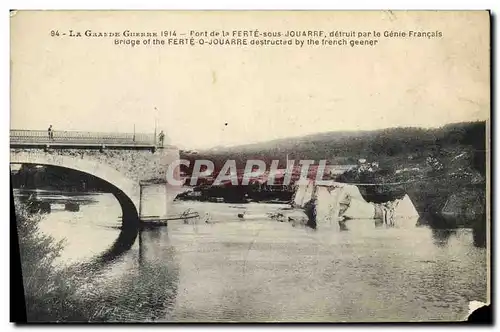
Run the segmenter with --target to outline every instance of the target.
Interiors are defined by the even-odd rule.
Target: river
[[[187,224],[181,220],[169,221],[168,227],[142,231],[134,237],[120,237],[120,206],[111,194],[82,194],[45,193],[39,197],[46,200],[79,202],[81,208],[76,212],[65,211],[62,205],[54,205],[51,213],[45,215],[39,227],[43,232],[65,241],[66,246],[59,260],[61,266],[82,262],[92,267],[83,272],[87,280],[81,289],[82,297],[98,296],[109,299],[106,303],[112,307],[114,321],[241,322],[349,322],[462,320],[467,316],[469,300],[487,301],[487,249],[474,246],[472,229],[434,230],[424,226],[417,227],[414,220],[403,221],[393,228],[375,227],[371,220],[348,221],[348,231],[340,231],[336,225],[320,225],[314,230],[259,217],[243,221],[236,216],[246,209],[248,215],[261,215],[279,208],[277,204],[235,204],[192,202],[174,202],[169,213],[176,215],[190,208],[204,216],[207,211],[210,215],[209,222],[190,220]]]

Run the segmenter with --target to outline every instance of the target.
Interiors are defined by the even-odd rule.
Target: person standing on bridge
[[[160,147],[163,147],[164,145],[164,141],[165,135],[163,131],[164,130],[162,130],[159,135],[159,141]]]
[[[51,140],[55,139],[53,137],[53,132],[52,125],[50,125],[48,129],[48,135],[50,140]]]

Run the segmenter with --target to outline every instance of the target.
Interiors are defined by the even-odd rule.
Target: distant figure
[[[50,140],[51,140],[55,139],[53,137],[53,129],[51,124],[48,129],[48,135]]]
[[[164,130],[162,130],[159,135],[159,141],[160,147],[163,147],[164,145],[164,141],[165,135],[163,131]]]
[[[304,207],[304,211],[308,218],[307,226],[313,229],[316,229],[317,225],[316,221],[317,213],[316,208],[317,200],[316,198],[312,198],[311,200],[306,203]]]

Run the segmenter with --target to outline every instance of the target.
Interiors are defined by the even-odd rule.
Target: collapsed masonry
[[[418,218],[419,215],[414,205],[407,194],[402,199],[380,204],[370,203],[365,200],[361,194],[357,186],[343,183],[337,183],[327,186],[314,184],[312,181],[307,184],[298,186],[293,198],[292,207],[304,209],[313,208],[317,224],[328,223],[354,219],[376,219],[381,220],[386,223],[394,226],[395,220],[403,218],[408,219]]]

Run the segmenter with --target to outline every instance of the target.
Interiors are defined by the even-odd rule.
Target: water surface
[[[395,228],[375,227],[373,221],[366,220],[348,221],[348,231],[340,231],[337,225],[318,225],[317,231],[267,219],[264,215],[283,206],[272,204],[230,204],[175,201],[169,213],[176,215],[190,208],[204,216],[207,211],[210,216],[209,223],[192,219],[186,224],[183,220],[170,221],[168,227],[142,231],[131,240],[130,248],[110,261],[86,272],[98,276],[83,288],[82,297],[96,289],[112,299],[116,320],[217,321],[316,321],[329,322],[463,320],[467,314],[469,300],[486,301],[486,249],[474,246],[472,229],[434,230],[424,226],[416,227],[416,220],[401,220]],[[114,245],[120,233],[120,206],[111,194],[96,194],[82,203],[79,212],[53,211],[45,216],[41,224],[42,230],[58,239],[66,239],[67,245],[60,259],[60,265],[78,262],[90,262]],[[247,221],[237,217],[246,210]],[[74,195],[69,200],[82,200],[82,196]]]

